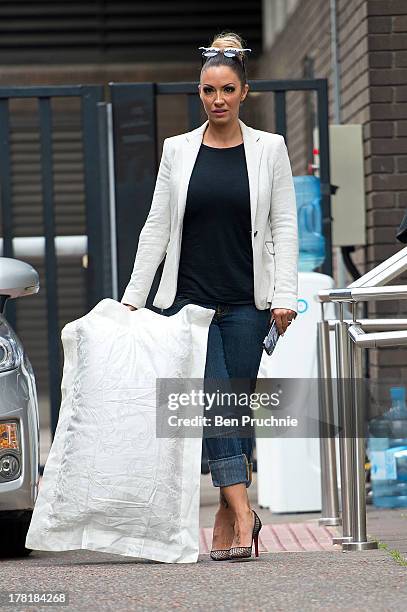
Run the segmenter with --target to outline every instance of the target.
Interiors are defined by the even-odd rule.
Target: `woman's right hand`
[[[131,310],[133,311],[138,309],[132,305],[125,303],[122,304],[127,307]]]

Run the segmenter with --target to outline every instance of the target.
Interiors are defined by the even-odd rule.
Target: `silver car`
[[[6,300],[38,293],[39,287],[39,277],[35,269],[27,263],[12,258],[0,257],[0,524],[1,534],[0,557],[27,556],[32,550],[25,548],[25,540],[38,490],[39,478],[39,419],[36,386],[33,369],[20,340],[4,315]]]

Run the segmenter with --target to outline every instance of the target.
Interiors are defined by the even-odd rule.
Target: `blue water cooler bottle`
[[[390,390],[391,408],[381,416],[370,421],[369,428],[368,454],[371,465],[371,481],[374,506],[390,508],[407,507],[407,418],[406,391],[404,387],[392,387]]]
[[[299,238],[299,272],[310,272],[316,269],[324,262],[325,256],[325,241],[322,230],[321,190],[319,177],[311,175],[293,177],[296,198]]]

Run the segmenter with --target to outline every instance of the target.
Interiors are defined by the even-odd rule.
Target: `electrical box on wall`
[[[336,193],[331,195],[332,227],[332,246],[349,246],[366,244],[366,220],[364,174],[364,162],[362,124],[351,124],[349,125],[329,125],[330,175],[331,184],[337,187]],[[318,132],[314,130],[314,145],[318,150]]]
[[[335,195],[331,196],[333,222],[332,229],[332,241],[334,246],[340,246],[361,245],[366,243],[366,220],[364,174],[364,162],[362,124],[352,124],[350,125],[329,125],[330,153],[330,168],[331,184],[338,186]]]

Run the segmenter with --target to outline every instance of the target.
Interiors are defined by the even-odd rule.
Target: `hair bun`
[[[202,70],[209,66],[228,65],[231,67],[235,66],[234,70],[235,70],[243,87],[247,82],[246,55],[245,51],[251,51],[251,49],[246,49],[245,42],[240,35],[234,32],[224,31],[213,37],[212,41],[208,46],[220,49],[231,48],[242,50],[226,61],[225,62],[226,56],[222,53],[215,54],[219,57],[208,58],[204,64]]]
[[[222,32],[215,36],[210,46],[214,46],[223,48],[228,47],[233,47],[243,49],[245,45],[243,40],[240,35],[234,32]]]

